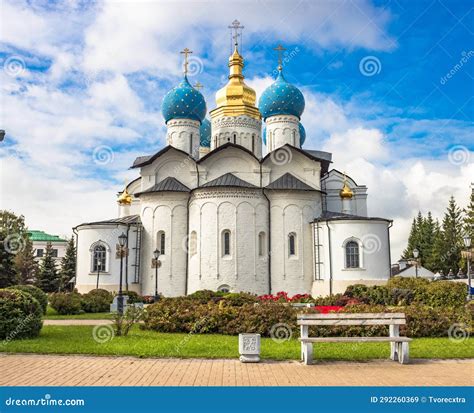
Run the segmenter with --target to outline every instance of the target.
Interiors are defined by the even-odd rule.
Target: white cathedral
[[[84,223],[74,228],[77,239],[77,269],[76,288],[82,293],[98,287],[114,291],[119,290],[121,260],[116,252],[119,235],[125,234],[128,253],[122,260],[123,287],[143,295],[154,295],[157,272],[158,291],[165,296],[180,296],[204,289],[261,294],[285,291],[290,294],[309,293],[315,296],[343,292],[348,285],[358,283],[370,285],[384,284],[390,275],[390,246],[389,229],[392,223],[389,219],[369,217],[367,211],[367,189],[336,169],[330,169],[331,153],[303,148],[306,132],[300,120],[305,105],[304,96],[298,88],[286,81],[280,59],[277,80],[264,91],[257,106],[255,91],[245,84],[243,73],[244,61],[237,44],[228,62],[229,70],[228,83],[216,93],[216,107],[209,112],[210,120],[206,119],[207,108],[204,97],[187,79],[187,53],[183,81],[164,96],[162,110],[167,129],[166,146],[154,154],[138,157],[133,164],[139,176],[127,185],[118,198],[118,217],[104,221]],[[152,262],[157,249],[160,265],[157,271]],[[263,155],[262,142],[267,149]]]

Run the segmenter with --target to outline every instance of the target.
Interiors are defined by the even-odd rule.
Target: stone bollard
[[[248,362],[260,362],[260,334],[253,334],[245,333],[243,334],[239,334],[239,345],[240,361],[245,363]]]

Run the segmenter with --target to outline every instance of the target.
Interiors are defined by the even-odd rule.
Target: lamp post
[[[466,248],[467,265],[468,285],[468,300],[471,300],[471,272],[470,268],[471,250],[470,252],[471,244],[471,239],[469,235],[465,235],[463,238],[464,244]]]
[[[99,287],[99,278],[101,266],[101,261],[99,259],[98,254],[97,256],[96,254],[97,266],[97,276],[96,289],[100,288]],[[97,254],[97,252],[95,253]]]
[[[155,249],[154,253],[153,251],[155,270],[155,293],[154,300],[156,303],[159,299],[158,290],[158,270],[159,262],[158,260],[160,255],[160,251],[157,249]]]
[[[124,248],[126,244],[127,240],[127,236],[123,232],[118,238],[119,242],[120,262],[120,272],[119,287],[119,291],[117,299],[117,308],[119,315],[123,315],[124,306],[123,303],[123,293],[122,289],[123,271],[123,262]]]
[[[419,251],[416,247],[413,251],[413,253],[415,260],[415,276],[417,279],[418,275],[418,261]]]

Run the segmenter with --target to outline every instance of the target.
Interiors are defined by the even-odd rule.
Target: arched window
[[[260,232],[258,236],[258,252],[259,256],[264,256],[266,253],[266,243],[265,234],[264,232]]]
[[[295,256],[296,254],[296,234],[294,233],[290,233],[288,236],[288,247],[289,255],[291,256]]]
[[[359,268],[360,264],[359,250],[359,246],[357,242],[355,241],[350,241],[346,243],[345,248],[346,264],[346,268]]]
[[[163,231],[159,231],[157,235],[157,248],[160,253],[160,255],[165,255],[166,251],[166,247],[165,242],[166,244],[166,239],[165,232]]]
[[[105,246],[101,243],[97,243],[91,250],[92,256],[92,272],[96,272],[99,271],[104,272],[106,271],[107,259],[107,250]]]
[[[230,291],[230,287],[227,285],[222,285],[218,287],[218,291],[220,292],[229,293]]]
[[[189,251],[191,256],[192,256],[196,255],[197,251],[197,235],[196,231],[192,231],[190,235],[189,244]]]
[[[231,253],[231,234],[229,230],[224,230],[222,233],[222,255],[225,256],[229,256]]]
[[[233,135],[233,142],[235,145],[236,141],[237,135],[235,132]]]
[[[252,152],[256,151],[255,150],[255,134],[252,134]]]
[[[193,150],[193,135],[191,132],[189,142],[189,153],[192,154]]]
[[[217,134],[214,139],[214,148],[218,147],[217,146]]]
[[[293,142],[293,146],[296,146],[296,132],[294,129],[292,132]]]

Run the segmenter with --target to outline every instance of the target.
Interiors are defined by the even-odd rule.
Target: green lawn
[[[221,358],[238,358],[238,336],[211,335],[169,334],[141,330],[136,326],[127,337],[116,337],[105,343],[101,344],[94,341],[92,334],[93,326],[44,326],[39,337],[34,339],[12,341],[0,346],[0,352],[69,354],[114,355],[146,357]],[[348,360],[387,359],[389,355],[389,343],[322,343],[315,346],[315,359]],[[469,339],[462,342],[454,342],[446,338],[422,338],[413,340],[410,346],[411,358],[474,358],[474,339]],[[277,343],[268,338],[262,338],[262,358],[279,360],[288,359],[299,359],[299,342],[295,339],[281,343]]]
[[[111,319],[111,313],[87,313],[71,315],[61,315],[57,313],[54,309],[49,306],[48,305],[46,314],[43,318],[46,320],[60,320],[73,319],[84,320],[107,319]]]

